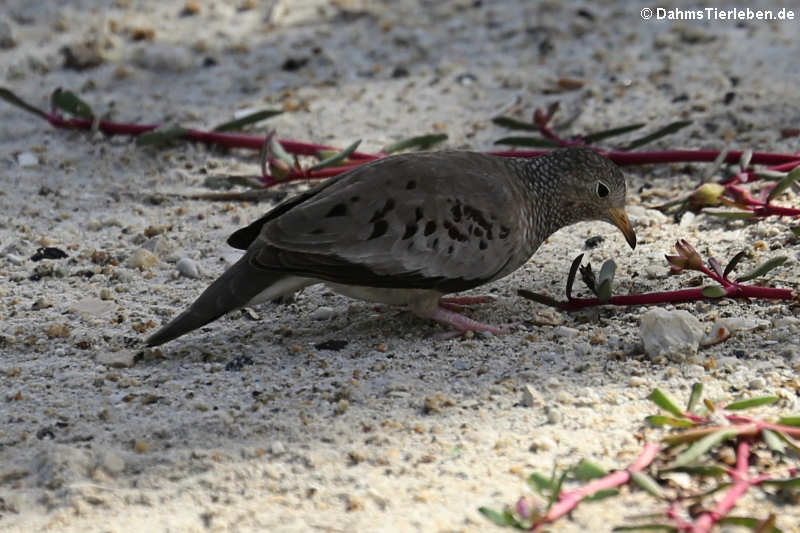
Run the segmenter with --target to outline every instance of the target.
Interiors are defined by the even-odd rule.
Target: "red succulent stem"
[[[563,310],[570,311],[607,304],[620,306],[641,305],[649,305],[665,303],[684,302],[710,299],[703,294],[701,288],[683,290],[612,296],[608,301],[601,301],[596,298],[572,298],[564,302],[558,302],[557,307]],[[733,298],[751,298],[785,300],[791,300],[798,297],[791,289],[785,289],[732,284],[724,287],[725,296]]]
[[[759,484],[770,477],[765,475],[749,477],[748,472],[751,442],[750,438],[741,438],[737,446],[737,457],[735,469],[728,471],[734,483],[714,508],[699,515],[689,531],[693,533],[707,533],[714,525],[727,515],[737,502],[747,491],[751,486]]]
[[[138,135],[156,130],[161,125],[155,124],[148,124],[144,125],[112,122],[103,120],[95,121],[77,118],[67,118],[55,113],[47,113],[47,119],[50,124],[60,128],[90,130],[94,128],[108,135]],[[264,136],[250,135],[188,129],[183,138],[190,140],[209,143],[232,148],[245,148],[255,150],[260,150],[264,142]],[[297,155],[316,155],[319,151],[338,150],[331,146],[280,139],[278,140],[287,152]],[[349,158],[355,160],[373,160],[382,156],[357,151],[350,154]]]
[[[646,468],[655,458],[660,449],[660,445],[652,442],[646,442],[642,451],[635,461],[627,469],[617,471],[590,482],[574,490],[560,493],[558,500],[549,510],[546,515],[542,517],[532,525],[531,530],[535,530],[546,524],[551,523],[572,510],[585,498],[591,496],[599,491],[618,487],[627,483],[631,478],[631,472],[640,471]]]

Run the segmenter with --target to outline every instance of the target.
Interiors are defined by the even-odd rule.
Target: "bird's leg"
[[[503,334],[508,332],[505,328],[479,322],[441,306],[439,306],[427,317],[441,323],[445,324],[453,328],[460,334],[470,331],[476,332],[485,331],[495,334]]]
[[[439,299],[439,304],[453,304],[462,306],[466,306],[478,304],[491,303],[495,301],[495,297],[487,295],[483,295],[479,296],[471,296],[449,297],[443,297]]]

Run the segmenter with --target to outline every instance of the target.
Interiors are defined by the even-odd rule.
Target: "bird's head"
[[[540,167],[557,185],[558,191],[556,195],[558,210],[555,214],[562,226],[582,221],[599,220],[613,224],[622,232],[631,248],[636,247],[636,235],[625,210],[626,190],[625,178],[618,166],[607,158],[587,148],[572,147],[556,150],[538,158]]]

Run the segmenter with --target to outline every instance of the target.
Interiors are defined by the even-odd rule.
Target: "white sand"
[[[487,288],[499,301],[471,312],[476,319],[496,322],[531,321],[506,337],[433,341],[439,327],[404,314],[345,299],[318,287],[304,291],[293,304],[260,306],[256,322],[237,312],[156,352],[140,350],[142,337],[188,304],[233,255],[224,238],[263,213],[270,205],[195,201],[169,195],[202,192],[208,174],[258,174],[257,154],[185,144],[162,150],[137,148],[129,138],[56,130],[36,118],[0,102],[0,531],[165,531],[484,531],[493,528],[476,512],[479,506],[501,507],[528,492],[523,477],[589,457],[612,469],[629,463],[653,433],[642,422],[655,409],[644,399],[655,385],[684,398],[696,380],[718,399],[771,392],[781,395],[781,412],[798,411],[796,369],[800,361],[796,307],[763,301],[681,305],[710,327],[716,317],[748,317],[766,326],[700,352],[714,366],[651,360],[641,352],[637,321],[645,308],[605,308],[581,315],[560,314],[515,296],[520,287],[561,297],[569,264],[593,234],[606,239],[586,255],[596,269],[606,258],[616,259],[618,293],[688,287],[692,274],[667,278],[663,256],[680,236],[724,261],[749,244],[763,240],[742,269],[782,253],[791,259],[769,277],[776,286],[798,288],[798,246],[789,242],[786,220],[728,224],[702,214],[679,225],[634,207],[640,246],[632,253],[612,226],[583,224],[558,233],[517,273]],[[779,129],[800,125],[796,53],[799,22],[642,22],[639,3],[610,2],[600,6],[525,1],[305,1],[251,2],[196,1],[200,13],[182,17],[183,2],[138,0],[51,2],[6,0],[0,10],[16,46],[0,50],[0,84],[42,107],[55,87],[70,88],[113,120],[209,128],[245,108],[291,108],[258,129],[277,128],[280,137],[343,145],[361,137],[366,151],[414,134],[448,132],[447,147],[490,150],[494,139],[510,134],[489,121],[499,113],[529,118],[534,109],[561,100],[559,121],[576,114],[571,133],[645,121],[656,127],[686,116],[695,124],[652,148],[740,148],[791,153],[798,137],[781,139]],[[653,500],[626,491],[622,497],[584,506],[551,530],[606,532],[628,516],[660,509]],[[670,199],[640,196],[643,185],[679,194],[701,179],[704,166],[679,164],[627,169],[633,206]],[[800,510],[756,497],[744,499],[745,510],[763,517],[774,511],[784,531],[799,531]],[[81,71],[65,67],[61,47],[84,45],[100,66]],[[161,262],[144,272],[125,265],[142,246],[153,248]],[[207,274],[200,280],[177,276],[174,262],[187,255]],[[43,244],[63,249],[70,258],[36,263],[27,259]],[[95,315],[70,311],[81,300],[102,296],[108,298]],[[133,368],[111,368],[98,360],[139,353]],[[525,383],[540,391],[541,401],[528,408],[520,404]],[[584,80],[584,88],[557,93],[559,77]],[[314,348],[322,341],[348,340],[340,352]],[[332,319],[319,321],[308,316],[320,306],[332,307]],[[289,58],[309,61],[293,73],[280,69]],[[35,282],[28,278],[48,263],[55,271]],[[104,251],[114,264],[93,263],[92,252]]]

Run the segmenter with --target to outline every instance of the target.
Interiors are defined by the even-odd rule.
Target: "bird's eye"
[[[597,184],[596,189],[596,193],[600,198],[604,198],[608,196],[610,191],[607,185],[600,181],[598,181]]]

